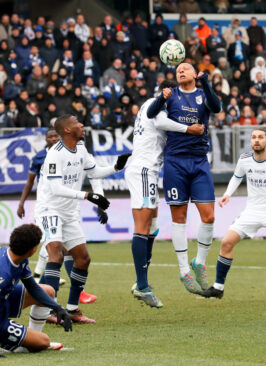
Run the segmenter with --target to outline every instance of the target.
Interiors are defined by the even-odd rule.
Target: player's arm
[[[41,304],[45,306],[54,310],[57,314],[57,324],[61,324],[61,319],[63,322],[62,324],[66,332],[67,331],[72,330],[72,325],[71,320],[67,312],[63,309],[61,305],[60,305],[51,298],[36,282],[32,276],[29,277],[20,279],[31,296]]]
[[[34,182],[36,175],[35,173],[29,171],[27,181],[22,193],[17,211],[17,215],[21,218],[22,218],[25,216],[24,203],[31,192],[33,187]]]
[[[218,203],[220,207],[222,207],[228,203],[232,195],[236,190],[242,181],[245,175],[245,172],[243,168],[242,169],[242,164],[241,159],[239,159],[234,174],[230,180],[226,190],[224,194],[221,198]]]
[[[219,113],[221,110],[221,103],[219,99],[210,85],[208,81],[208,74],[201,72],[198,75],[198,79],[201,83],[202,87],[206,97],[207,106],[210,110],[211,112],[215,113]]]
[[[194,135],[202,135],[204,132],[204,125],[202,124],[194,124],[190,126],[187,126],[183,124],[174,121],[168,118],[165,112],[160,112],[153,120],[156,128],[161,129],[165,131],[171,131],[175,132],[186,133]]]
[[[165,109],[165,103],[168,98],[172,95],[172,93],[171,89],[167,88],[164,88],[162,92],[150,105],[147,110],[147,117],[151,119],[151,118],[155,118],[160,112],[164,107]]]

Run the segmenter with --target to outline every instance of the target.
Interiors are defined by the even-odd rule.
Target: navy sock
[[[67,273],[70,279],[72,269],[74,264],[74,261],[72,256],[68,254],[65,254],[64,257],[64,265]]]
[[[88,274],[88,270],[83,270],[73,267],[70,276],[71,284],[68,302],[68,305],[78,305],[79,301],[79,297],[85,286]],[[68,309],[71,310],[73,309]]]
[[[137,283],[138,289],[142,290],[148,286],[147,277],[147,247],[148,237],[149,236],[135,233],[133,234],[132,247],[132,251],[135,267],[137,278]]]
[[[44,283],[49,285],[53,287],[54,288],[56,293],[58,292],[59,288],[60,273],[61,263],[53,262],[48,262],[46,265],[46,267],[44,273]]]
[[[147,247],[147,265],[149,266],[151,261],[152,255],[153,244],[155,239],[155,235],[150,235],[148,236]]]
[[[220,255],[219,256],[217,261],[216,274],[216,283],[224,284],[228,272],[231,266],[233,259],[224,257]]]

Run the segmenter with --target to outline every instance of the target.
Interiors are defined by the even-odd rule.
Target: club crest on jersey
[[[196,97],[196,103],[198,104],[202,104],[203,100],[201,95],[197,96]]]
[[[56,234],[57,228],[55,227],[51,227],[50,229],[52,233],[52,234]]]
[[[49,173],[51,174],[55,174],[56,172],[56,164],[49,164]]]
[[[156,198],[155,197],[151,197],[150,200],[152,204],[155,204],[156,200]]]

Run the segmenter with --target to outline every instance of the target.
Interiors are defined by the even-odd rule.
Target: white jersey
[[[89,154],[82,142],[78,143],[75,151],[72,151],[65,146],[61,140],[48,150],[48,152],[41,173],[38,190],[37,204],[35,210],[35,215],[39,215],[47,211],[60,213],[60,214],[67,218],[71,218],[79,212],[79,206],[78,199],[62,197],[53,193],[49,184],[49,180],[55,179],[59,180],[61,185],[74,190],[80,193],[83,182],[84,171],[93,169],[95,166],[95,161],[93,156]]]
[[[129,161],[128,166],[132,166],[145,167],[157,172],[159,172],[162,166],[163,162],[163,152],[166,141],[166,137],[165,132],[161,130],[156,128],[154,124],[154,120],[147,117],[147,110],[150,105],[156,98],[150,98],[142,105],[137,115],[134,128],[133,149],[132,155]]]
[[[236,167],[234,174],[237,178],[243,178],[246,174],[247,182],[247,191],[248,195],[247,202],[247,209],[254,211],[264,212],[265,215],[266,207],[266,160],[262,161],[256,161],[252,153],[246,153],[241,155]]]

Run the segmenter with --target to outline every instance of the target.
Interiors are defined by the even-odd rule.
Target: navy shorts
[[[27,332],[27,327],[21,324],[17,323],[13,320],[8,318],[19,318],[21,314],[23,304],[25,295],[25,289],[23,285],[19,284],[15,288],[9,296],[7,300],[7,304],[6,309],[8,313],[6,319],[0,323],[0,347],[6,350],[12,351],[13,350],[22,344],[26,336]]]
[[[175,156],[166,156],[164,162],[164,191],[166,202],[171,205],[186,205],[190,201],[196,203],[211,203],[215,201],[214,190],[214,186],[210,169],[210,166],[206,156],[177,155]]]

